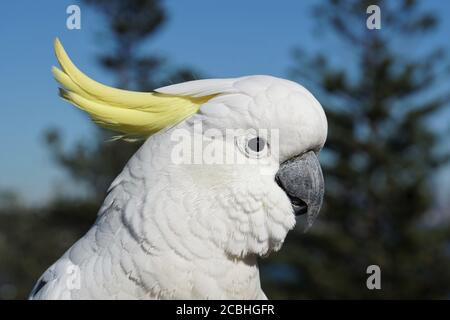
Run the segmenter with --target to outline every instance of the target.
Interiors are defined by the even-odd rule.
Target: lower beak
[[[320,210],[322,205],[324,193],[324,181],[322,172],[319,161],[316,155],[312,150],[306,153],[288,160],[281,164],[275,178],[277,183],[286,193],[290,199],[295,215],[307,214],[307,229],[312,225]]]

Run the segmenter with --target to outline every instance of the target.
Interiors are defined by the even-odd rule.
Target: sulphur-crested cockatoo
[[[258,258],[280,249],[287,233],[296,223],[296,215],[305,213],[310,226],[320,209],[324,190],[322,173],[317,156],[324,144],[327,134],[327,120],[321,105],[305,88],[294,82],[270,76],[247,76],[238,78],[197,80],[160,88],[152,92],[134,92],[108,87],[88,78],[71,61],[57,39],[54,47],[61,69],[53,68],[54,76],[61,86],[60,96],[90,115],[95,123],[119,133],[123,139],[147,138],[145,142],[114,181],[91,229],[40,277],[30,295],[30,299],[266,299],[259,280]]]

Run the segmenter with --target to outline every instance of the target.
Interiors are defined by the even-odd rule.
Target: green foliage
[[[32,287],[43,271],[61,256],[94,222],[96,217],[95,212],[98,207],[97,203],[86,201],[81,202],[77,199],[60,199],[49,204],[43,209],[29,209],[17,205],[13,207],[8,204],[0,205],[0,299],[26,298],[30,292]]]
[[[329,124],[328,140],[322,155],[326,188],[325,205],[317,223],[307,235],[295,232],[289,235],[280,254],[263,262],[269,278],[265,285],[269,296],[285,298],[446,298],[450,292],[450,229],[447,220],[435,226],[428,223],[435,199],[430,181],[436,168],[447,162],[449,156],[436,153],[439,139],[426,120],[448,105],[449,95],[432,90],[439,87],[439,71],[444,69],[445,57],[440,49],[421,54],[412,54],[395,45],[408,38],[414,37],[416,46],[419,36],[431,32],[437,24],[435,16],[420,11],[415,1],[392,2],[382,1],[335,1],[328,1],[315,9],[323,26],[333,31],[339,41],[334,56],[328,52],[315,54],[313,58],[300,50],[296,50],[292,77],[310,84],[326,110]],[[381,8],[383,28],[379,31],[365,29],[365,10],[369,4],[378,4]],[[373,264],[380,265],[382,273],[382,290],[367,290],[366,285],[366,267]],[[292,274],[288,281],[279,281],[271,268],[272,264],[287,264]],[[336,62],[335,56],[345,56],[348,60]]]

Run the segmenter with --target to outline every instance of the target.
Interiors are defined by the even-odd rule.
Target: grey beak
[[[316,155],[312,150],[302,155],[288,160],[281,164],[275,178],[277,183],[287,194],[291,201],[295,214],[299,215],[307,213],[307,229],[312,225],[320,210],[322,205],[324,193],[324,180],[320,164]]]

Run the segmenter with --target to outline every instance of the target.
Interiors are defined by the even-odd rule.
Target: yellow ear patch
[[[119,89],[107,86],[93,80],[81,72],[71,61],[59,40],[55,39],[54,47],[57,59],[61,67],[61,70],[56,67],[51,68],[54,76],[61,86],[60,95],[69,102],[88,113],[94,122],[105,128],[121,133],[123,138],[145,138],[165,128],[173,126],[194,114],[198,111],[200,106],[214,96],[197,97],[168,95],[155,92],[138,92]]]

